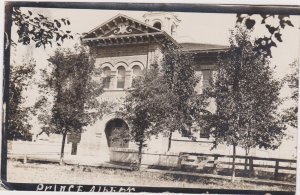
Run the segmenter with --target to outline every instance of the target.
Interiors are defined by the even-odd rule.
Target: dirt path
[[[260,185],[251,183],[241,182],[232,183],[228,181],[217,179],[202,178],[190,176],[188,177],[177,175],[159,173],[141,172],[99,168],[91,168],[85,169],[72,166],[60,166],[56,164],[40,164],[34,163],[22,164],[21,162],[13,161],[8,161],[7,173],[9,182],[26,183],[54,183],[70,184],[111,185],[135,186],[166,187],[193,188],[229,189],[258,190],[291,191],[295,191],[295,187],[291,187]]]

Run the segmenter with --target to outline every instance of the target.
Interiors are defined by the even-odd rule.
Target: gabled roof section
[[[81,39],[83,43],[93,47],[98,46],[102,46],[132,44],[138,44],[154,42],[158,43],[162,45],[169,44],[173,45],[176,49],[180,47],[176,41],[164,31],[151,26],[142,22],[136,20],[127,16],[120,14],[105,22],[87,33]]]
[[[82,39],[91,38],[97,38],[114,37],[118,36],[131,35],[136,34],[134,35],[145,34],[162,32],[161,30],[144,23],[134,19],[122,14],[118,14],[118,15],[114,17],[103,23],[97,27],[88,32],[85,36],[82,37]]]

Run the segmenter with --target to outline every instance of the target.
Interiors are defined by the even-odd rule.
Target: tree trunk
[[[140,171],[142,158],[142,153],[143,141],[140,141],[139,145],[138,156],[138,168]]]
[[[244,170],[247,171],[248,157],[250,149],[248,147],[246,148],[245,149],[245,156],[246,154],[245,163]]]
[[[169,151],[171,147],[172,137],[172,131],[170,131],[168,142],[168,147],[167,151]]]
[[[233,153],[232,168],[232,173],[231,182],[234,182],[235,180],[235,166],[236,152],[236,146],[237,145],[233,144]]]
[[[60,161],[60,165],[64,165],[64,151],[66,138],[67,132],[66,130],[63,134],[62,143],[61,150]]]

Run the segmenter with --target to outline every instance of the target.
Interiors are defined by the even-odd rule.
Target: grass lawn
[[[8,182],[25,183],[30,183],[75,184],[106,185],[139,186],[162,187],[194,188],[228,189],[258,190],[275,191],[295,191],[295,187],[290,186],[270,185],[264,185],[239,181],[233,183],[220,179],[203,178],[195,176],[186,176],[170,174],[160,173],[142,172],[113,169],[90,167],[86,169],[82,167],[70,166],[71,165],[60,166],[57,164],[49,164],[33,163],[23,164],[19,161],[9,160],[7,168]]]

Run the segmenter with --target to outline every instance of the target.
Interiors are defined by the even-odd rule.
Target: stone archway
[[[110,120],[106,123],[105,129],[105,133],[107,141],[107,144],[109,148],[128,148],[129,145],[128,134],[129,129],[128,126],[125,121],[119,118],[115,118]]]
[[[103,115],[102,119],[98,120],[96,123],[89,127],[87,131],[84,132],[85,136],[81,139],[80,148],[80,155],[84,155],[88,154],[94,156],[97,163],[102,163],[109,162],[111,159],[111,153],[110,149],[113,149],[107,144],[109,144],[107,138],[106,131],[105,131],[109,124],[109,123],[118,118],[114,113]],[[83,145],[89,146],[84,149],[81,149]],[[130,148],[131,143],[129,142],[127,146],[128,147],[129,146]],[[85,142],[85,144],[82,143]],[[127,124],[125,121],[124,122]]]

